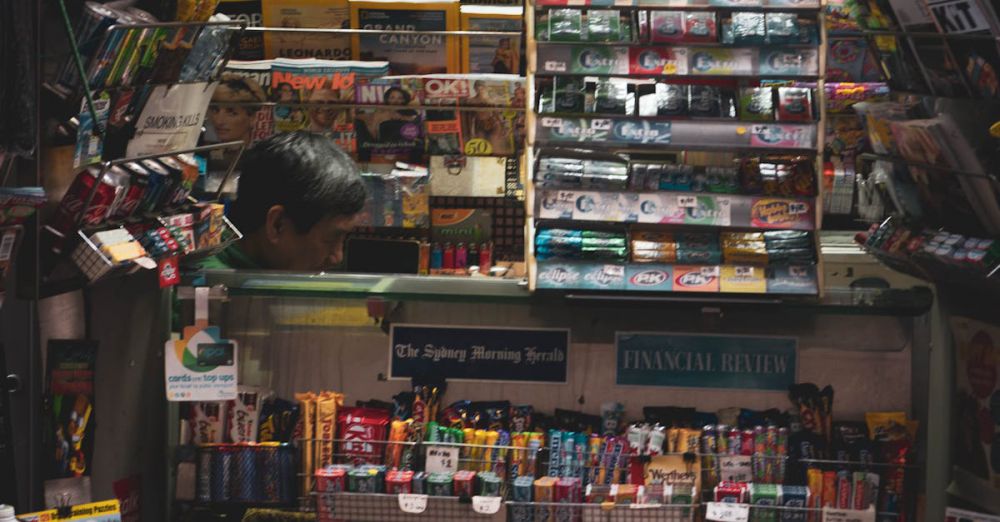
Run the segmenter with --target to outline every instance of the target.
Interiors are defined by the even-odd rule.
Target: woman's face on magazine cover
[[[406,104],[405,95],[404,97],[403,93],[397,90],[392,90],[387,93],[386,99],[386,103],[390,105],[402,105]]]
[[[229,106],[212,106],[209,110],[209,118],[219,141],[227,141],[244,140],[249,138],[253,124],[253,112],[245,107]],[[240,96],[240,92],[235,91],[226,86],[220,86],[213,97],[214,101],[233,102],[247,101],[244,96]]]

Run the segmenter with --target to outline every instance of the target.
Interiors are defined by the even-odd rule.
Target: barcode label
[[[560,61],[552,61],[550,60],[543,63],[543,69],[547,72],[566,72],[567,68],[567,63]]]
[[[0,261],[8,261],[11,257],[16,239],[17,234],[14,230],[5,233],[1,242],[0,240]]]

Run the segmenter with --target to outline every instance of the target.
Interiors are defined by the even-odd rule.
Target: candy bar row
[[[369,464],[360,466],[342,465],[331,465],[316,471],[315,476],[317,493],[338,493],[345,492],[358,493],[423,494],[446,497],[501,496],[502,481],[495,473],[470,471],[427,473],[422,471],[416,472],[405,470],[388,470],[386,466]],[[321,515],[330,508],[320,495],[319,506]]]
[[[635,18],[631,12],[612,9],[590,9],[567,8],[550,10],[536,16],[536,39],[541,42],[584,43],[631,43],[636,42],[658,44],[718,44],[744,46],[755,45],[819,45],[819,31],[815,20],[801,18],[794,13],[768,12],[734,12],[724,15],[711,11],[696,11],[640,10]]]
[[[796,47],[733,48],[717,47],[690,47],[617,45],[595,45],[555,43],[537,47],[538,75],[682,76],[706,76],[743,77],[774,76],[791,78],[817,76],[819,71],[819,54],[816,49]]]
[[[536,192],[536,219],[546,220],[707,226],[764,229],[815,230],[815,202],[808,198],[795,199],[778,197],[701,194],[678,192],[605,192],[539,187]]]
[[[540,159],[535,174],[536,185],[543,187],[594,190],[637,190],[687,192],[781,196],[816,196],[816,178],[813,159],[801,156],[769,156],[745,158],[736,166],[702,166],[679,164],[672,162],[655,162],[618,160],[592,160],[573,157],[546,156]]]
[[[819,292],[815,265],[772,265],[765,267],[746,265],[691,265],[648,263],[627,263],[616,261],[578,261],[548,260],[537,262],[536,288],[543,290],[587,290],[621,292],[666,292],[729,293],[790,295],[815,295]]]
[[[748,121],[810,122],[816,119],[812,88],[802,87],[750,87],[737,90],[706,85],[687,85],[631,81],[622,79],[604,79],[586,82],[582,79],[556,77],[551,88],[542,90],[537,111],[543,114],[576,113],[590,113],[613,116],[674,117],[738,119]]]

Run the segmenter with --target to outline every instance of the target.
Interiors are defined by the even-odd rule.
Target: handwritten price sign
[[[706,520],[718,522],[748,522],[750,506],[745,504],[713,502],[707,503]]]
[[[479,514],[488,515],[492,515],[497,513],[501,506],[501,497],[473,496],[472,501],[473,511]]]
[[[456,447],[440,446],[429,446],[427,450],[426,463],[426,473],[454,473],[458,470],[459,458],[459,449]]]
[[[427,509],[428,495],[420,494],[399,494],[398,499],[398,504],[401,511],[411,514],[421,514]]]

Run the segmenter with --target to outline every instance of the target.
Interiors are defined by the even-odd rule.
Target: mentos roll
[[[427,494],[434,496],[453,496],[453,475],[450,473],[434,473],[429,475],[426,480]]]
[[[414,474],[412,481],[412,492],[415,494],[427,494],[427,474],[421,471]]]
[[[479,496],[501,496],[501,480],[499,476],[492,472],[484,472],[478,474],[476,478],[477,487],[476,490]]]
[[[232,472],[233,452],[231,446],[219,446],[212,452],[211,463],[210,483],[211,495],[211,501],[216,502],[225,502],[231,500]]]
[[[293,445],[288,443],[282,443],[278,449],[278,454],[280,473],[280,498],[282,503],[292,503],[298,496],[297,486],[298,482],[295,449]]]
[[[258,501],[260,496],[257,461],[257,447],[245,444],[235,446],[234,451],[232,496],[235,501],[253,502]]]

